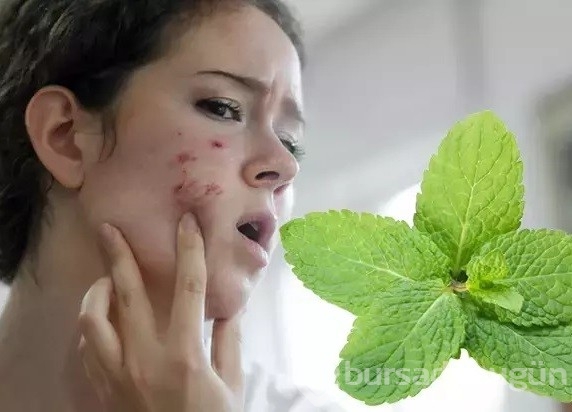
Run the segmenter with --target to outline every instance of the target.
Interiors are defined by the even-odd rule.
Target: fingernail
[[[115,241],[115,231],[112,226],[107,223],[103,223],[100,227],[99,233],[105,245],[113,245]]]
[[[187,233],[193,233],[197,231],[197,228],[196,223],[192,214],[188,213],[187,213],[182,217],[181,222],[181,226],[183,231]]]

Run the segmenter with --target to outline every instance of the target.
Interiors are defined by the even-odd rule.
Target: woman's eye
[[[305,155],[305,151],[304,149],[297,140],[287,133],[279,133],[279,136],[282,143],[290,152],[294,156],[298,162],[302,161]]]
[[[242,121],[242,115],[239,104],[235,101],[226,99],[204,99],[196,103],[197,107],[210,116],[214,116],[218,119],[226,120],[230,120],[238,122]]]

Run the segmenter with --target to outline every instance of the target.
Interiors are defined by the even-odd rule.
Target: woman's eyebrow
[[[224,77],[233,81],[255,92],[258,92],[262,94],[266,94],[270,92],[271,88],[268,84],[258,79],[252,77],[239,75],[237,74],[221,70],[208,70],[204,71],[199,71],[196,75],[212,75]],[[284,105],[286,113],[304,126],[305,126],[306,122],[298,103],[292,97],[286,97],[284,100]]]

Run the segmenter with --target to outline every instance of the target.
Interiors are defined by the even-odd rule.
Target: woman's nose
[[[283,145],[281,141],[275,137],[271,139],[259,139],[257,147],[252,153],[251,157],[247,162],[243,170],[243,178],[249,186],[257,188],[268,188],[273,192],[292,182],[299,171],[299,165],[297,161],[287,148]]]

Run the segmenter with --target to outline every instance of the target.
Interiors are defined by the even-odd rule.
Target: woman
[[[292,183],[298,172],[303,128],[301,93],[302,48],[297,24],[280,0],[162,0],[131,2],[116,0],[5,0],[1,18],[0,71],[3,75],[0,86],[0,277],[11,286],[11,294],[0,322],[0,411],[237,411],[242,409],[245,383],[241,367],[238,319],[276,244],[278,224],[286,220],[291,208]],[[212,362],[203,350],[203,321],[214,320],[212,336]]]

